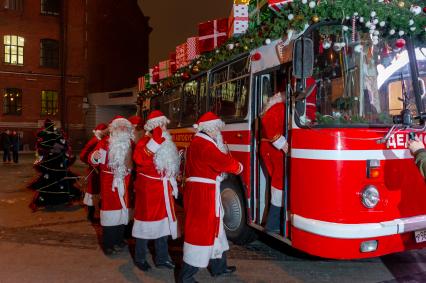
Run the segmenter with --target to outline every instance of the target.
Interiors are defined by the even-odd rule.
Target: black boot
[[[96,221],[95,218],[95,206],[87,206],[88,214],[87,213],[87,218],[90,222],[94,223]]]

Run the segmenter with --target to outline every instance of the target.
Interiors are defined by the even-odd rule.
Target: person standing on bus
[[[132,234],[136,240],[135,255],[135,265],[144,272],[151,268],[146,259],[148,240],[155,240],[156,257],[155,260],[157,267],[162,268],[174,269],[175,266],[170,257],[168,251],[168,237],[170,234],[173,239],[177,239],[177,221],[174,207],[175,206],[173,197],[178,198],[178,191],[176,177],[178,175],[180,166],[180,157],[176,146],[167,130],[166,126],[170,122],[162,112],[156,110],[151,112],[144,127],[146,134],[137,144],[133,155],[133,159],[136,166],[137,175],[134,185],[136,199],[135,206],[134,224]]]
[[[95,204],[95,200],[98,196],[100,192],[99,178],[99,174],[95,168],[90,166],[88,158],[89,154],[96,148],[97,144],[101,141],[103,137],[107,135],[107,125],[102,123],[97,125],[93,131],[94,136],[88,141],[82,150],[79,157],[81,161],[89,166],[87,170],[87,187],[83,201],[83,202],[87,207],[88,212],[87,219],[92,222],[96,221],[95,220],[95,210],[96,212]]]
[[[288,151],[288,144],[284,133],[285,111],[284,97],[283,93],[279,92],[269,98],[261,114],[262,136],[260,151],[263,162],[271,179],[271,203],[265,229],[271,232],[279,232],[280,228],[281,210],[283,206],[283,193],[284,187],[283,183],[284,179],[284,156]]]
[[[223,142],[221,131],[226,124],[211,111],[203,115],[194,126],[197,132],[188,149],[186,160],[186,185],[183,193],[184,199],[184,214],[185,214],[183,259],[184,263],[179,278],[179,282],[195,282],[194,276],[200,268],[205,268],[210,264],[210,270],[212,277],[236,272],[236,266],[228,266],[225,252],[229,247],[224,229],[223,220],[224,213],[221,202],[220,189],[220,184],[223,179],[223,173],[240,174],[243,169],[242,164],[232,157],[228,152]]]
[[[426,178],[426,150],[424,145],[423,142],[416,138],[417,139],[408,141],[408,147],[415,158],[415,162],[424,178],[425,176]]]

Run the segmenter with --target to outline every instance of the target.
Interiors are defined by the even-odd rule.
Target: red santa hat
[[[134,115],[136,116],[132,116],[128,119],[131,123],[133,125],[136,127],[138,127],[142,128],[144,126],[144,122],[142,118],[140,116]]]
[[[158,110],[154,110],[148,115],[147,120],[145,124],[144,128],[146,131],[150,131],[156,128],[157,127],[170,123],[170,121],[162,112]]]
[[[192,125],[198,132],[203,131],[207,132],[220,131],[224,128],[225,124],[219,117],[212,112],[207,112],[200,117],[196,124]]]
[[[101,123],[99,124],[95,127],[94,131],[102,131],[106,129],[107,129],[107,125],[105,123]]]
[[[129,120],[128,121],[125,117],[118,115],[111,120],[111,121],[108,127],[111,130],[123,126],[130,128],[132,127],[132,125]]]
[[[104,134],[103,132],[109,127],[106,124],[102,123],[100,124],[98,124],[93,131],[94,135],[100,140]]]

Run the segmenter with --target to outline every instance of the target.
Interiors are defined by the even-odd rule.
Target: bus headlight
[[[361,198],[362,204],[367,208],[373,208],[377,205],[380,200],[380,197],[378,189],[374,186],[373,185],[369,185],[362,191]]]

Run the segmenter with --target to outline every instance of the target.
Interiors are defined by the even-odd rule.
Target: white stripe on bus
[[[297,149],[293,148],[291,151],[291,157],[301,159],[324,160],[340,160],[351,161],[376,159],[377,160],[385,160],[408,159],[412,159],[413,157],[408,149],[370,150],[330,150],[308,149]]]
[[[227,132],[232,131],[248,131],[250,130],[250,126],[249,123],[238,123],[234,124],[226,124],[225,128],[221,131]]]
[[[234,144],[227,144],[228,147],[230,151],[237,152],[244,152],[249,153],[250,151],[250,145]]]

